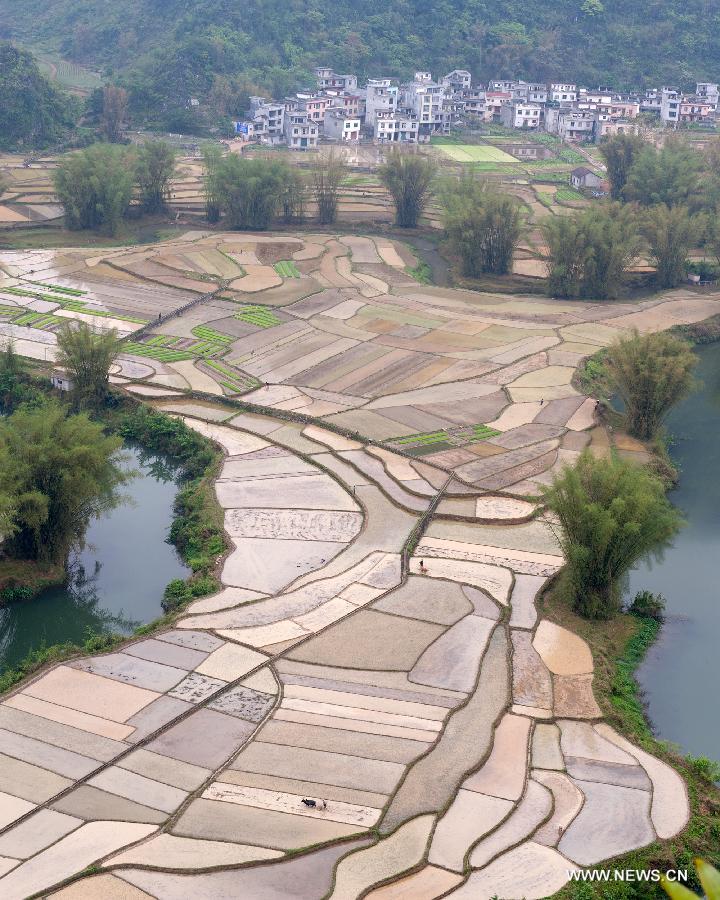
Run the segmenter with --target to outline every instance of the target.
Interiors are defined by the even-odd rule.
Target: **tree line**
[[[160,212],[169,196],[171,182],[176,170],[175,153],[167,143],[162,141],[150,141],[137,148],[108,144],[96,144],[63,157],[53,175],[55,191],[64,208],[66,226],[72,230],[94,229],[110,235],[116,234],[122,221],[128,214],[135,193],[142,210],[149,214]]]

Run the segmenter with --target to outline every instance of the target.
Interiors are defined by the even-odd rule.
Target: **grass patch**
[[[538,201],[545,207],[549,209],[553,206],[555,194],[552,194],[548,192],[536,191],[535,194]]]
[[[184,350],[176,350],[146,343],[142,343],[133,341],[127,341],[122,345],[123,352],[142,357],[154,359],[163,362],[169,362],[186,360],[195,358],[195,354]]]
[[[0,561],[0,608],[7,603],[27,600],[45,588],[60,583],[65,579],[64,567],[32,560],[22,560],[6,558]]]
[[[81,645],[68,642],[53,645],[48,647],[42,646],[30,652],[18,666],[7,670],[0,674],[0,695],[9,690],[21,681],[44,666],[83,654],[91,654],[110,649],[128,639],[124,636],[118,635],[101,635],[88,632],[88,639]]]
[[[564,187],[558,189],[555,195],[556,199],[560,201],[581,201],[585,199],[581,193],[570,187]]]
[[[214,360],[205,360],[203,363],[223,377],[222,386],[234,393],[243,393],[256,388],[260,386],[262,382],[250,375],[231,369],[227,366]]]
[[[261,328],[269,328],[281,324],[281,320],[272,309],[264,306],[255,305],[241,307],[238,311],[233,314],[233,318]]]
[[[274,264],[273,268],[277,274],[284,278],[300,278],[301,274],[294,262],[289,260],[282,260]]]
[[[70,288],[49,283],[33,282],[32,280],[30,283],[36,286],[52,290],[58,293],[65,294],[72,296],[79,297],[87,294],[87,291],[78,289]]]
[[[462,162],[495,162],[515,164],[520,162],[514,157],[497,147],[487,144],[477,145],[453,143],[454,144],[439,144],[440,151],[455,161]]]
[[[418,282],[427,285],[432,284],[432,269],[426,262],[418,257],[417,265],[413,267],[405,266],[405,272]]]
[[[485,424],[476,424],[469,426],[461,426],[451,429],[442,429],[432,432],[409,435],[388,439],[387,443],[400,449],[412,455],[421,455],[420,451],[427,453],[436,452],[440,450],[461,447],[467,444],[486,440],[501,433]]]
[[[230,344],[236,339],[231,336],[221,333],[210,327],[205,325],[198,325],[193,328],[191,332],[197,338],[208,341],[224,344]]]

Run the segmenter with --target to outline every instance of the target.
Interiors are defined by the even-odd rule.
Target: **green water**
[[[641,566],[630,575],[630,596],[642,589],[663,593],[667,602],[667,617],[658,641],[651,649],[638,674],[648,706],[649,717],[658,736],[679,745],[684,752],[720,759],[720,719],[718,715],[717,686],[720,679],[720,502],[720,343],[697,349],[700,359],[697,374],[704,384],[670,414],[666,427],[673,440],[671,455],[680,472],[679,482],[669,497],[683,512],[687,523],[661,562]]]
[[[161,601],[166,584],[172,579],[185,577],[189,572],[175,550],[166,540],[172,519],[172,508],[177,489],[176,472],[161,458],[145,455],[132,446],[125,449],[128,467],[138,474],[122,488],[127,499],[107,516],[93,521],[88,529],[85,548],[72,555],[68,585],[48,588],[33,600],[0,608],[0,670],[18,664],[33,648],[67,641],[82,642],[90,632],[130,633],[135,626],[152,620],[162,614]]]

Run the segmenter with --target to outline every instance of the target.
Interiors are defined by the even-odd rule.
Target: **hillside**
[[[14,148],[21,146],[29,149],[42,148],[57,143],[71,128],[78,111],[74,100],[49,82],[42,74],[31,54],[16,48],[5,42],[0,43],[0,149]]]
[[[689,85],[696,80],[720,80],[720,46],[714,38],[720,30],[720,6],[707,0],[686,0],[680,5],[667,0],[447,0],[249,0],[21,0],[0,0],[0,35],[33,46],[51,47],[70,60],[123,73],[135,83],[136,104],[151,111],[168,105],[173,91],[193,95],[209,92],[213,74],[241,75],[277,94],[307,82],[313,66],[324,62],[342,71],[408,76],[417,68],[441,72],[457,66],[469,68],[478,79],[509,75],[531,79],[563,77],[591,85],[610,84],[618,88],[665,83]]]

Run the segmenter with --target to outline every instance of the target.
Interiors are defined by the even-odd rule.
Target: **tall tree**
[[[303,217],[305,207],[306,189],[306,179],[303,172],[295,167],[288,167],[280,194],[280,215],[282,222],[288,224],[300,221]]]
[[[687,258],[691,248],[699,239],[705,227],[705,216],[692,216],[686,207],[682,206],[669,207],[662,204],[649,208],[643,218],[642,229],[656,266],[656,283],[659,288],[672,288],[677,286],[685,279]]]
[[[660,151],[653,145],[648,144],[637,154],[629,171],[623,195],[626,200],[635,201],[644,206],[663,204],[668,206],[697,204],[700,200],[702,180],[701,175],[703,164],[702,156],[680,139],[669,139]]]
[[[663,421],[673,406],[687,395],[694,386],[693,371],[698,359],[688,344],[666,332],[660,332],[642,335],[636,331],[631,336],[623,338],[610,346],[606,355],[605,366],[609,383],[623,401],[628,430],[641,440],[650,440],[656,435]]]
[[[464,178],[449,185],[444,194],[445,216],[445,230],[451,245],[461,258],[464,274],[473,278],[484,273],[503,275],[510,271],[514,252],[519,241],[522,229],[522,218],[519,204],[515,198],[492,189],[487,184],[471,178]]]
[[[622,199],[630,170],[638,154],[645,146],[645,141],[640,135],[625,133],[620,133],[604,139],[600,144],[600,150],[606,165],[608,178],[610,185],[610,194],[612,199],[617,201]]]
[[[145,211],[149,213],[156,213],[164,207],[170,191],[170,184],[176,170],[176,159],[174,150],[169,144],[163,141],[148,141],[138,150],[136,176],[141,200]]]
[[[564,298],[608,299],[617,297],[627,268],[637,256],[640,244],[637,222],[633,210],[618,203],[590,208],[572,216],[548,217],[543,223],[543,230],[548,249],[548,290],[551,295]]]
[[[99,331],[84,322],[67,321],[57,330],[58,364],[68,372],[73,384],[72,390],[74,401],[77,407],[97,407],[103,404],[107,396],[109,380],[109,371],[120,349],[117,333],[114,329],[107,331]]]
[[[127,122],[128,108],[128,92],[123,88],[116,85],[106,85],[103,90],[102,127],[103,133],[107,141],[114,144],[120,140]]]
[[[332,149],[326,157],[320,159],[312,168],[312,189],[318,211],[318,220],[321,225],[333,224],[336,220],[340,188],[347,173],[347,165],[343,157],[333,149]]]
[[[378,170],[378,176],[393,198],[396,211],[396,224],[401,227],[415,228],[430,198],[436,167],[432,159],[417,153],[403,152],[399,150],[391,150],[386,161]]]
[[[97,144],[62,158],[53,176],[56,193],[65,210],[66,225],[72,230],[97,229],[109,234],[115,234],[128,209],[132,197],[135,169],[134,155],[123,148]]]
[[[204,168],[204,178],[203,187],[205,200],[206,216],[209,223],[214,224],[219,221],[221,214],[220,186],[218,176],[223,157],[223,151],[218,144],[208,143],[202,146],[202,152]]]
[[[292,176],[288,165],[283,161],[261,158],[246,158],[236,154],[230,154],[220,160],[214,178],[221,207],[230,228],[263,230],[267,228],[281,209],[285,191]]]
[[[574,467],[566,466],[544,493],[544,502],[559,524],[558,537],[567,565],[561,574],[560,589],[577,613],[592,619],[608,619],[620,611],[623,578],[636,563],[665,547],[683,523],[679,511],[668,501],[663,483],[646,469],[618,458],[597,458],[585,450]]]
[[[49,400],[40,406],[22,406],[10,416],[0,420],[0,457],[4,456],[7,465],[0,467],[0,495],[12,497],[11,531],[5,543],[6,553],[17,558],[64,563],[73,544],[81,540],[91,519],[114,506],[118,499],[117,489],[128,477],[119,466],[116,456],[122,440],[105,434],[101,425],[91,422],[86,414],[68,415],[66,406]]]

